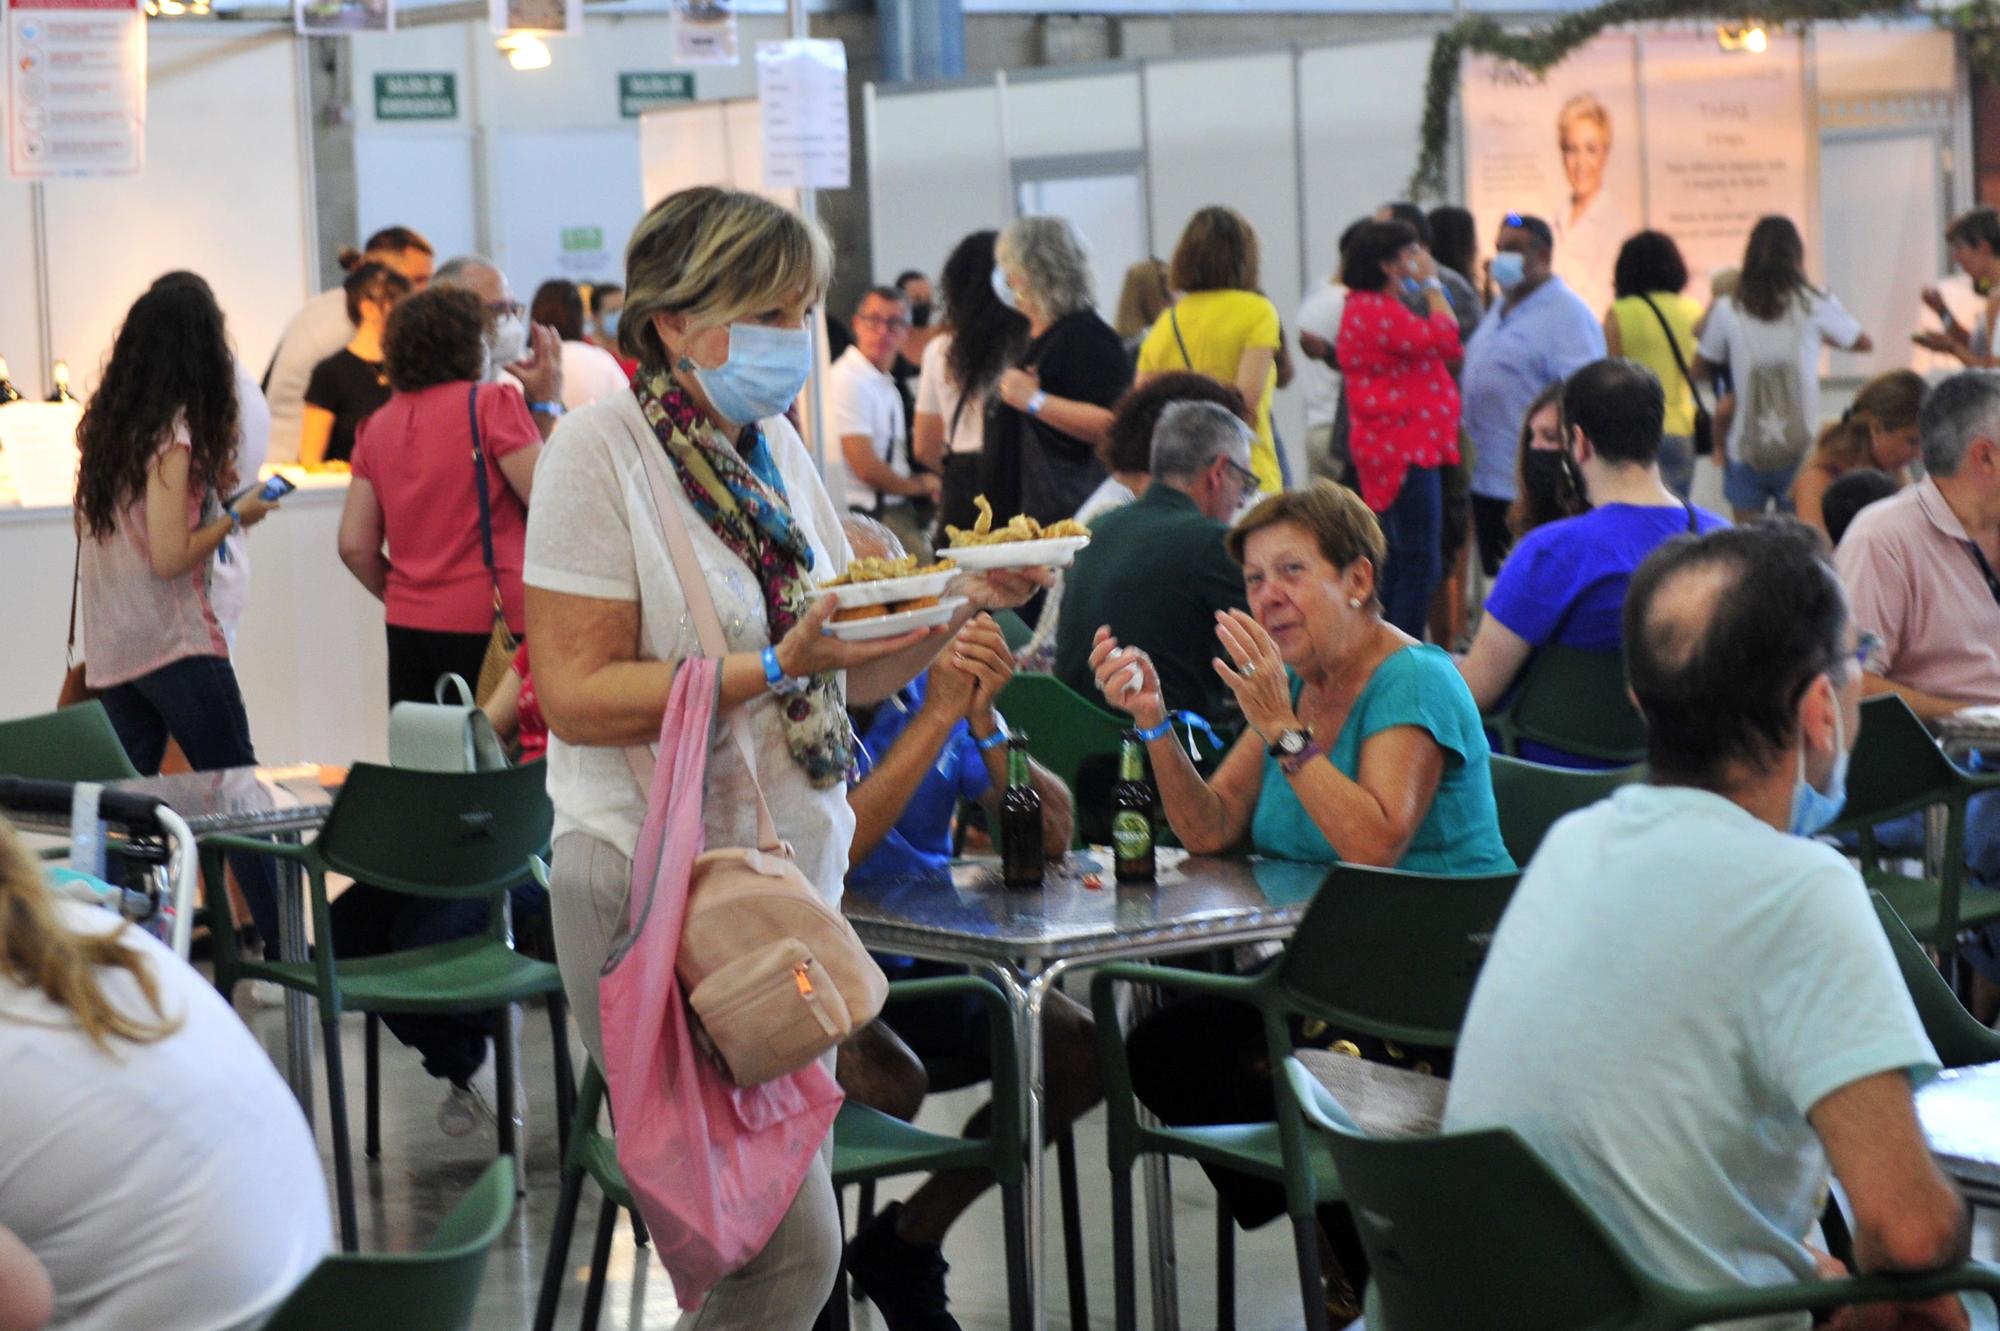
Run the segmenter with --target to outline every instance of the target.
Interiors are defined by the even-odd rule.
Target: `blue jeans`
[[[230,661],[226,657],[201,655],[181,658],[134,680],[107,689],[99,697],[131,762],[142,774],[158,773],[170,737],[177,742],[194,771],[255,765],[257,761],[238,684]],[[275,880],[271,862],[260,855],[232,852],[227,858],[256,926],[274,957],[279,937]],[[216,900],[226,900],[217,884]]]
[[[1791,489],[1797,473],[1797,466],[1771,471],[1760,471],[1731,458],[1724,467],[1724,494],[1732,507],[1749,512],[1763,512],[1768,501],[1781,513],[1793,512]]]
[[[1442,483],[1437,468],[1410,467],[1395,500],[1380,517],[1387,544],[1386,568],[1380,572],[1379,586],[1385,617],[1391,624],[1421,641],[1425,636],[1432,596],[1441,578]]]

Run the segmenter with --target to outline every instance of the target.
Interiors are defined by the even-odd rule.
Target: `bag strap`
[[[434,685],[434,699],[440,705],[453,705],[447,702],[446,694],[448,689],[455,690],[458,696],[458,706],[472,708],[476,706],[472,692],[464,678],[455,672],[448,672],[439,676]]]
[[[1699,390],[1692,377],[1679,346],[1677,336],[1661,310],[1649,296],[1642,293],[1637,296],[1651,311],[1660,325],[1676,365],[1689,388],[1696,407],[1706,413],[1706,408],[1702,403]]]
[[[478,502],[483,561],[491,577],[495,611],[500,612],[504,605],[497,573],[493,541],[490,494],[477,412],[478,382],[469,385],[468,410],[471,432],[471,445]]]
[[[80,565],[82,533],[79,528],[77,538],[73,563],[72,594],[69,611],[65,668],[74,668],[80,586]]]
[[[963,415],[968,401],[971,395],[970,391],[962,391],[958,402],[953,412],[947,433],[946,446],[947,457],[951,454],[958,426]]]
[[[1178,347],[1188,370],[1194,371],[1193,363],[1178,323],[1177,310],[1170,305],[1168,312],[1171,327]]]
[[[703,653],[720,663],[729,653],[726,636],[674,495],[656,440],[641,435],[625,422],[641,459],[657,513]],[[759,845],[765,849],[777,849],[781,843],[761,783],[743,706],[729,709],[728,720],[731,735],[748,770],[756,799]],[[628,764],[644,786],[651,786],[654,758],[646,745],[626,747]]]

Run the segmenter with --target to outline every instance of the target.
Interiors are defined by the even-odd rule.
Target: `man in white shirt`
[[[1313,475],[1340,481],[1346,476],[1347,458],[1332,454],[1342,381],[1334,351],[1348,291],[1336,273],[1314,286],[1301,302],[1295,319],[1301,351],[1298,375],[1303,388],[1307,464]]]
[[[846,467],[848,507],[875,517],[895,532],[907,550],[926,559],[931,548],[926,532],[930,507],[939,493],[939,478],[928,472],[912,472],[905,408],[891,371],[910,333],[910,309],[903,295],[894,288],[876,287],[865,292],[851,320],[855,342],[833,363],[828,382],[828,419]]]
[[[355,326],[348,316],[346,291],[338,285],[311,298],[287,325],[261,384],[271,413],[269,461],[282,464],[298,462],[305,393],[313,370],[320,362],[342,350],[355,335]],[[348,249],[342,253],[342,268],[350,270],[364,262],[381,262],[409,280],[414,291],[422,291],[432,279],[433,248],[420,234],[406,227],[392,226],[372,235],[359,255]]]

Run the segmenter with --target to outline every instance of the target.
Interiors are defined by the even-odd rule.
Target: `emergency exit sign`
[[[693,101],[695,96],[694,77],[691,72],[641,72],[618,74],[619,111],[622,118],[636,118],[646,110],[671,103]]]
[[[457,117],[456,76],[450,72],[401,72],[374,74],[375,118],[379,121],[406,121],[451,120]]]

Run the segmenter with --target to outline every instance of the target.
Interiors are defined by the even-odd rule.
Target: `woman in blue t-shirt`
[[[1324,481],[1265,499],[1230,531],[1227,548],[1243,567],[1250,610],[1217,614],[1218,670],[1251,726],[1211,779],[1204,779],[1180,749],[1168,727],[1157,674],[1145,652],[1123,647],[1101,628],[1090,659],[1098,685],[1112,706],[1132,713],[1146,740],[1164,811],[1180,841],[1193,853],[1221,853],[1248,840],[1261,855],[1312,862],[1349,862],[1437,873],[1486,874],[1513,868],[1500,836],[1489,774],[1489,751],[1476,707],[1446,652],[1420,643],[1384,621],[1376,591],[1386,544],[1376,517],[1354,492]]]

